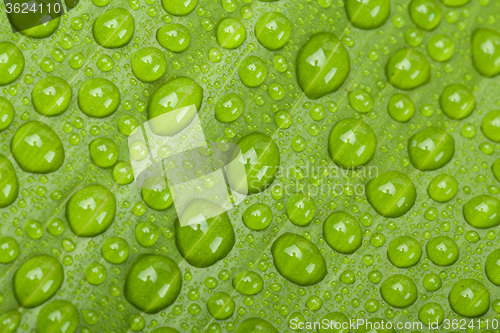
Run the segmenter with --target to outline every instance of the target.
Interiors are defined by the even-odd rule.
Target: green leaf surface
[[[410,323],[429,316],[430,301],[442,306],[445,321],[480,316],[491,321],[500,309],[498,279],[484,273],[498,269],[488,255],[500,247],[497,218],[500,182],[500,2],[493,0],[442,0],[412,1],[396,0],[280,0],[174,0],[83,0],[66,4],[67,13],[51,23],[20,33],[13,33],[3,3],[0,18],[0,311],[0,333],[37,331],[40,309],[58,310],[51,302],[65,301],[71,314],[70,332],[153,332],[242,332],[291,332],[289,320],[312,322],[328,318],[344,321],[345,317]],[[245,140],[245,170],[251,170],[251,194],[228,212],[224,232],[235,235],[222,246],[215,230],[206,231],[206,222],[182,227],[195,229],[175,237],[177,213],[171,199],[183,192],[162,189],[161,185],[143,190],[132,178],[132,166],[154,149],[166,158],[175,148],[158,141],[132,144],[130,153],[128,138],[138,136],[155,113],[164,114],[194,104],[207,142],[238,143],[243,137],[265,137],[265,145]],[[341,211],[355,218],[362,230],[362,244],[353,251],[335,252],[332,237],[325,241],[323,224],[332,213]],[[397,268],[387,257],[389,243],[401,236],[412,237],[424,250],[418,260],[407,260]],[[61,264],[64,279],[60,288],[42,285],[48,281],[33,263],[49,255]],[[265,216],[273,218],[268,226],[247,228],[241,215],[253,204],[266,204]],[[112,191],[117,207],[106,207],[85,190],[91,186]],[[329,141],[333,126],[346,118],[344,123],[364,124],[375,133],[356,140],[359,129],[344,127]],[[305,207],[315,215],[310,222],[290,221],[289,216],[302,216],[303,203],[289,200],[296,192],[311,198]],[[411,302],[403,302],[393,290],[401,274],[409,278]],[[143,260],[130,280],[145,282],[138,288],[124,282],[141,255],[157,255],[154,265]],[[295,262],[301,270],[313,271],[311,264],[321,263],[320,278],[293,277]],[[282,234],[292,240],[274,258],[271,247]],[[202,177],[204,186],[214,183],[192,160],[183,165]],[[397,192],[392,175],[401,174],[413,183]],[[381,185],[367,198],[365,185],[382,174]],[[314,249],[314,262],[288,261],[287,256],[309,258],[301,250]],[[177,239],[201,258],[182,258]],[[103,228],[81,232],[76,227],[87,220]],[[446,144],[425,135],[431,127],[447,138]],[[342,235],[340,242],[350,242],[341,225],[328,225]],[[420,6],[432,7],[438,18],[418,11]],[[112,249],[114,236],[129,244]],[[20,280],[27,285],[13,284],[16,272],[26,273]],[[411,137],[418,133],[418,149],[410,149]],[[404,241],[392,255],[405,257]],[[219,249],[213,261],[202,253]],[[124,260],[104,260],[103,251]],[[474,287],[467,302],[465,281]],[[50,318],[50,326],[59,329],[63,323]],[[442,244],[455,242],[458,248],[444,249]],[[97,143],[111,140],[116,144],[103,147]],[[161,127],[175,132],[176,123]],[[262,209],[252,209],[246,214],[259,214]],[[75,204],[80,212],[67,212]],[[216,292],[224,304],[216,304]]]

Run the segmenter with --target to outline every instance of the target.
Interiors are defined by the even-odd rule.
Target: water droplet
[[[450,306],[454,312],[461,316],[468,318],[473,318],[482,316],[489,310],[490,300],[488,289],[480,282],[474,279],[462,279],[455,282],[448,296]]]
[[[153,82],[157,80],[162,77],[166,70],[167,64],[166,59],[162,51],[155,47],[144,47],[133,54],[130,61],[131,66],[133,74],[140,80],[144,82]]]
[[[445,174],[441,174],[433,178],[429,184],[427,188],[427,192],[430,197],[435,201],[440,202],[447,202],[453,198],[457,194],[458,190],[458,182],[453,176]]]
[[[351,119],[346,119],[336,123],[329,134],[328,147],[329,155],[336,164],[343,168],[355,168],[363,166],[370,162],[375,152],[377,145],[377,138],[370,126],[361,120]]]
[[[475,68],[481,75],[491,78],[500,74],[500,34],[494,30],[483,28],[477,28],[472,35],[472,62]]]
[[[115,218],[116,208],[116,199],[113,193],[108,189],[101,185],[91,185],[81,189],[70,197],[66,206],[66,215],[70,227],[73,233],[80,237],[94,237],[103,233],[109,228]]]
[[[107,276],[107,272],[105,267],[102,264],[97,262],[93,262],[86,267],[85,272],[85,277],[88,283],[92,285],[98,285],[104,282]]]
[[[148,121],[154,118],[170,112],[175,112],[172,116],[168,118],[169,123],[165,125],[163,121],[154,122],[149,122],[151,128],[155,134],[163,136],[171,136],[176,134],[190,124],[193,116],[192,112],[185,112],[185,108],[194,105],[195,111],[199,111],[201,107],[203,99],[203,89],[193,79],[186,77],[181,77],[170,80],[156,89],[149,99],[149,103],[147,113]]]
[[[497,249],[493,251],[487,256],[485,263],[485,272],[490,282],[497,286],[500,286],[500,249]]]
[[[228,294],[224,292],[219,292],[214,294],[208,299],[207,306],[209,312],[211,316],[215,319],[219,320],[223,320],[229,318],[234,313],[235,307],[235,303],[232,297]]]
[[[427,51],[429,55],[432,59],[436,61],[443,62],[449,60],[453,56],[455,48],[453,40],[449,37],[445,35],[439,34],[440,35],[435,35],[431,38],[427,44]]]
[[[391,5],[389,0],[365,0],[361,1],[357,0],[347,0],[345,4],[346,12],[348,18],[352,25],[357,28],[369,30],[379,28],[386,22],[390,15]]]
[[[419,51],[412,49],[405,48],[397,51],[389,60],[386,65],[385,71],[388,82],[398,89],[405,90],[411,90],[430,82],[431,77],[430,66],[425,56]]]
[[[362,113],[366,113],[371,111],[373,107],[374,102],[373,98],[370,93],[365,91],[361,89],[357,89],[357,90],[349,92],[348,96],[349,98],[349,102],[353,109],[358,112]]]
[[[47,77],[37,82],[32,91],[32,100],[35,110],[40,114],[46,116],[56,116],[65,112],[69,106],[72,96],[72,88],[65,80],[58,77]]]
[[[440,266],[448,266],[454,264],[458,260],[459,254],[459,249],[455,241],[451,238],[447,236],[436,236],[429,240],[426,246],[426,252],[429,258],[435,265]]]
[[[261,192],[270,186],[274,180],[280,164],[280,153],[277,144],[268,136],[259,132],[255,132],[245,136],[236,143],[240,149],[243,161],[242,163],[245,164],[246,172],[245,176],[240,174],[240,170],[238,165],[230,164],[226,167],[226,172],[229,184],[231,188],[241,193],[246,193],[253,194]],[[234,160],[239,152],[236,149],[228,160]]]
[[[225,123],[229,123],[234,121],[238,119],[242,113],[244,108],[244,103],[241,97],[234,93],[230,93],[224,95],[218,99],[214,108],[214,115],[216,119],[220,122]]]
[[[260,16],[255,25],[255,36],[260,44],[270,51],[281,49],[288,41],[292,33],[292,25],[289,19],[281,13],[273,11],[269,11]]]
[[[452,7],[459,7],[463,6],[471,1],[469,0],[441,0],[441,1],[445,6]]]
[[[232,283],[234,289],[242,294],[247,295],[256,295],[262,290],[264,286],[264,282],[262,278],[258,273],[251,271],[243,271],[236,275],[233,280]]]
[[[129,163],[125,162],[118,162],[113,168],[112,175],[113,173],[113,178],[116,183],[120,185],[126,185],[131,183],[134,179],[134,177],[132,167]]]
[[[437,127],[429,127],[411,136],[408,141],[408,152],[412,165],[417,169],[423,171],[431,171],[439,169],[445,166],[453,157],[455,153],[455,141],[451,135],[444,129]]]
[[[273,257],[274,264],[278,272],[289,281],[301,286],[310,286],[322,281],[327,274],[327,266],[325,260],[316,245],[304,237],[291,233],[285,233],[274,241],[271,249]]]
[[[412,279],[402,274],[394,274],[386,279],[382,284],[380,288],[380,293],[383,299],[391,306],[398,308],[404,308],[408,307],[414,303],[417,299],[418,295],[418,291],[416,286]]]
[[[393,265],[399,268],[406,268],[411,267],[417,264],[420,259],[422,254],[422,250],[420,245],[418,241],[414,238],[409,236],[401,236],[394,239],[390,242],[387,250],[387,254],[388,258]]]
[[[195,8],[197,4],[198,0],[162,0],[161,2],[164,9],[167,13],[178,16],[183,16],[187,15],[192,12]]]
[[[247,34],[245,26],[238,20],[234,18],[224,18],[218,25],[216,34],[218,43],[222,48],[229,49],[235,49],[242,45],[245,40],[246,40]]]
[[[241,81],[245,86],[250,87],[258,87],[264,82],[267,77],[267,68],[265,63],[260,57],[254,56],[247,56],[241,63],[238,68],[239,77]]]
[[[463,208],[463,214],[466,222],[470,225],[476,228],[483,229],[494,227],[500,224],[500,200],[495,197],[487,195],[481,195],[473,198],[466,202]]]
[[[15,333],[21,321],[21,313],[17,310],[11,310],[6,312],[0,316],[0,331],[3,333]]]
[[[149,314],[154,314],[166,308],[175,302],[181,290],[182,282],[182,275],[180,270],[176,263],[167,256],[162,255],[142,254],[134,263],[125,280],[124,293],[126,300],[138,309]]]
[[[149,247],[154,245],[159,238],[160,232],[158,228],[154,223],[148,222],[142,222],[138,223],[135,229],[135,233],[136,239],[139,244],[144,247]]]
[[[92,161],[99,167],[104,168],[109,168],[113,166],[117,162],[118,158],[118,145],[112,140],[108,138],[100,137],[102,138],[94,139],[89,145],[89,150]]]
[[[258,231],[266,229],[271,223],[273,218],[273,214],[271,208],[267,204],[263,203],[257,203],[250,206],[244,211],[242,215],[242,219],[246,227],[252,230]]]
[[[155,176],[147,179],[144,182],[141,189],[141,194],[142,198],[148,207],[159,211],[163,211],[167,209],[172,206],[173,202],[173,196],[169,187],[166,179],[162,176]]]
[[[40,310],[36,324],[37,328],[37,333],[73,333],[77,328],[79,321],[79,314],[77,308],[71,303],[64,300],[56,300],[46,305]]]
[[[428,31],[433,30],[437,28],[441,22],[442,18],[442,11],[440,5],[434,0],[411,0],[409,7],[409,11],[410,17],[415,24],[420,28]]]
[[[500,111],[491,111],[485,115],[482,121],[481,125],[481,129],[484,135],[490,140],[496,142],[500,142]]]
[[[350,57],[345,47],[335,35],[331,33],[319,33],[312,36],[306,44],[301,49],[297,57],[296,63],[297,81],[299,86],[308,98],[314,100],[336,91],[341,87],[349,74],[350,70]]]
[[[11,148],[12,154],[16,161],[23,171],[33,173],[44,174],[54,172],[58,170],[64,162],[65,156],[63,145],[59,137],[53,129],[47,125],[39,121],[31,121],[23,124],[18,128],[11,141]]]
[[[440,97],[440,105],[444,113],[450,118],[459,120],[467,117],[473,112],[476,105],[476,102],[471,90],[468,87],[461,84],[453,84],[445,87]]]
[[[191,40],[191,36],[189,31],[183,24],[173,23],[159,28],[156,33],[156,38],[159,44],[166,49],[176,53],[180,53],[184,51],[189,47]]]
[[[135,29],[135,21],[132,15],[124,8],[115,8],[113,9],[109,9],[95,19],[93,26],[93,35],[96,42],[101,46],[107,48],[118,48],[127,45],[133,37]]]
[[[103,258],[108,262],[114,264],[120,264],[126,261],[129,255],[129,246],[128,242],[124,239],[120,237],[115,236],[107,239],[105,241],[101,248],[101,253]]]
[[[426,275],[425,276],[423,280],[423,285],[426,290],[430,292],[432,292],[436,291],[440,289],[442,285],[442,281],[438,274],[434,273],[430,273]]]
[[[441,324],[445,318],[445,314],[443,308],[439,303],[433,302],[429,302],[422,306],[419,311],[418,315],[420,320],[424,325],[428,326],[435,325],[435,323]]]
[[[8,236],[0,239],[0,263],[5,264],[9,263],[13,261],[18,257],[19,251],[19,246],[18,242],[13,238]]]
[[[408,122],[413,116],[415,111],[415,107],[413,101],[407,95],[400,93],[395,93],[390,99],[387,106],[387,110],[392,119],[402,123]]]
[[[17,176],[14,167],[8,158],[1,154],[0,155],[0,208],[8,207],[10,205],[15,201],[18,195],[19,189],[19,185]]]
[[[328,216],[323,225],[323,234],[328,245],[337,252],[344,254],[352,254],[362,245],[363,237],[362,230],[360,224],[353,216],[348,213],[340,211],[337,211]]]
[[[52,297],[58,291],[62,284],[64,279],[64,274],[63,267],[56,258],[48,255],[40,255],[30,259],[22,264],[17,270],[14,275],[13,282],[14,295],[21,306],[25,308],[33,308],[42,304]]]
[[[415,203],[417,194],[416,189],[412,181],[405,175],[396,171],[390,171],[381,174],[368,182],[366,186],[366,196],[371,206],[382,216],[392,218],[399,217],[407,213]]]
[[[195,199],[188,204],[182,213],[182,220],[192,223],[181,227],[179,219],[174,222],[176,245],[180,253],[186,260],[191,265],[198,268],[208,267],[213,265],[227,256],[232,249],[235,243],[235,234],[229,217],[222,207],[212,202],[202,199]],[[215,217],[205,218],[204,214]]]
[[[249,333],[253,332],[266,333],[279,333],[279,331],[271,324],[265,320],[257,317],[252,317],[254,318],[249,318],[244,320],[234,332],[235,333]],[[262,1],[264,0],[259,0]]]
[[[0,59],[2,59],[0,66],[0,86],[7,85],[13,82],[20,76],[23,71],[25,64],[25,60],[22,52],[17,46],[12,43],[8,42],[0,42]]]
[[[121,99],[119,90],[113,82],[103,78],[95,78],[86,81],[80,88],[78,94],[78,104],[81,111],[89,117],[102,118],[112,115],[118,108]]]
[[[287,215],[291,222],[298,226],[308,226],[314,217],[316,210],[316,206],[313,198],[307,194],[299,193],[295,193],[290,196],[287,201],[286,205],[286,209]]]

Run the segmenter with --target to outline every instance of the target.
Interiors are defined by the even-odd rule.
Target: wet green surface
[[[292,332],[287,323],[294,318],[302,322],[367,318],[396,322],[437,321],[477,317],[492,320],[500,313],[498,250],[500,205],[500,98],[500,2],[491,0],[336,1],[324,0],[253,1],[249,0],[129,1],[84,0],[59,20],[23,33],[12,34],[6,15],[0,18],[0,278],[0,332],[176,332]],[[234,170],[228,172],[228,183],[241,193],[248,186],[250,193],[237,208],[192,225],[180,226],[173,201],[176,193],[161,186],[163,179],[150,178],[142,190],[133,180],[132,162],[145,160],[149,149],[160,143],[134,144],[129,156],[127,137],[148,120],[192,104],[201,120],[206,140],[241,144],[247,178]],[[152,129],[157,134],[171,134],[189,121],[181,117],[173,124]],[[189,210],[193,217],[206,207],[200,204]]]

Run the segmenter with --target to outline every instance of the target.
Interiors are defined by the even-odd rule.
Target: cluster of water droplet
[[[500,301],[493,290],[500,285],[500,235],[495,228],[500,224],[500,97],[500,2],[487,0],[362,0],[167,0],[87,1],[65,3],[71,11],[41,26],[12,34],[6,17],[0,18],[0,215],[0,332],[28,331],[73,333],[146,331],[155,333],[196,332],[290,332],[289,323],[368,318],[372,321],[431,322],[465,318],[500,319]],[[149,177],[140,187],[135,183],[131,161],[143,161],[154,148],[162,159],[171,156],[173,149],[162,142],[127,141],[148,120],[194,104],[208,141],[237,143],[245,157],[246,185],[236,169],[227,170],[227,183],[237,191],[247,187],[249,195],[237,209],[203,218],[199,224],[182,226],[173,205],[175,194],[162,176]],[[196,200],[184,212],[193,216],[221,210],[208,201]],[[191,160],[182,166],[195,172],[208,190],[215,180]],[[157,135],[173,135],[175,125],[153,129]],[[348,331],[319,329],[319,333]]]

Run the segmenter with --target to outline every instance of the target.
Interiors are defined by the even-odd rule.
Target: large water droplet
[[[42,304],[52,297],[58,291],[62,284],[64,279],[64,274],[63,267],[56,258],[48,255],[39,255],[23,263],[17,270],[14,275],[13,282],[14,295],[21,306],[25,308],[33,308]]]
[[[18,128],[11,141],[11,148],[12,154],[16,161],[23,171],[28,172],[42,174],[50,173],[58,170],[63,163],[65,158],[64,148],[59,137],[53,129],[47,125],[39,121],[31,121],[23,124]]]
[[[94,237],[106,231],[114,220],[116,211],[116,199],[113,193],[108,189],[101,185],[90,185],[80,190],[71,196],[66,205],[66,216],[71,229],[75,235],[82,237]]]
[[[301,286],[308,286],[313,285],[323,280],[327,273],[327,266],[325,260],[316,245],[304,237],[291,233],[285,233],[275,240],[271,248],[274,264],[278,272],[284,277],[290,281]]]
[[[186,260],[190,264],[195,267],[208,267],[227,256],[235,244],[235,237],[233,228],[227,212],[224,211],[221,206],[203,199],[195,199],[186,206],[182,213],[182,221],[188,221],[189,225],[182,226],[177,218],[174,224],[176,244],[180,253]],[[214,216],[207,219],[203,215]]]
[[[313,35],[300,51],[297,57],[296,66],[298,85],[308,98],[314,100],[336,91],[341,87],[349,74],[350,70],[350,58],[346,49],[339,39],[334,34],[325,32]]]
[[[16,199],[18,195],[19,190],[18,179],[14,168],[11,162],[4,155],[0,154],[0,208],[6,207],[12,204]]]
[[[140,256],[135,262],[129,272],[125,280],[124,293],[126,300],[140,310],[149,314],[154,314],[166,308],[175,302],[181,290],[182,282],[181,271],[174,261],[168,257],[163,255],[156,255],[146,254]]]
[[[491,78],[500,74],[500,34],[493,30],[485,28],[477,28],[472,35],[472,62],[475,68],[481,75]]]

